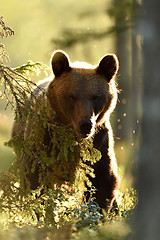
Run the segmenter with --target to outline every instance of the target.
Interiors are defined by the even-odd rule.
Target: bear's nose
[[[83,138],[86,138],[87,136],[90,132],[92,127],[92,122],[89,120],[81,120],[79,123],[80,132]]]

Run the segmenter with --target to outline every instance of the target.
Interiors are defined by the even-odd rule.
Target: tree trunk
[[[160,1],[156,0],[144,0],[142,7],[142,15],[139,21],[138,26],[143,39],[143,44],[142,48],[143,56],[143,97],[142,104],[143,108],[142,129],[141,143],[140,147],[138,169],[138,183],[137,183],[139,194],[139,202],[135,218],[135,240],[160,240],[160,167],[160,12]]]
[[[131,112],[131,94],[132,88],[131,90],[132,85],[131,80],[131,69],[132,65],[131,56],[131,29],[127,29],[125,18],[127,14],[127,8],[122,9],[125,4],[125,0],[119,0],[118,7],[119,11],[123,11],[123,14],[119,14],[115,15],[115,25],[117,30],[116,33],[116,46],[117,50],[116,53],[118,57],[120,64],[119,73],[118,71],[119,77],[118,86],[121,92],[120,93],[118,97],[119,100],[117,104],[116,111],[117,126],[116,127],[116,135],[121,141],[125,140],[129,140],[131,136],[131,118],[130,120]],[[114,5],[116,9],[117,7],[117,0],[114,0]],[[126,28],[126,29],[122,31],[118,31],[118,29],[122,28]]]

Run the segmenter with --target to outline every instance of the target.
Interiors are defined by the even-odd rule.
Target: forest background
[[[141,98],[143,89],[141,76],[142,76],[141,68],[142,58],[141,54],[142,38],[135,30],[134,26],[136,18],[138,14],[138,7],[141,1],[125,0],[116,1],[106,0],[83,0],[79,2],[68,0],[63,1],[49,0],[22,1],[18,0],[13,1],[5,0],[1,0],[1,16],[3,16],[7,25],[15,31],[14,35],[6,39],[1,39],[1,43],[5,44],[10,60],[4,64],[13,68],[25,64],[30,60],[34,62],[43,62],[49,66],[50,62],[50,56],[54,50],[61,49],[67,52],[72,62],[77,61],[84,61],[93,64],[97,64],[99,60],[104,54],[111,53],[117,54],[120,64],[120,68],[116,79],[119,87],[119,98],[116,110],[111,117],[115,140],[115,150],[119,168],[119,172],[122,179],[121,187],[125,190],[135,185],[135,175],[137,164],[137,152],[139,147],[140,131],[140,124],[142,113]],[[15,157],[13,150],[3,144],[10,139],[11,130],[14,117],[14,111],[8,106],[6,109],[6,102],[3,98],[0,104],[0,172],[5,171],[9,169]],[[36,82],[46,77],[45,73],[37,76],[34,74],[32,79]]]

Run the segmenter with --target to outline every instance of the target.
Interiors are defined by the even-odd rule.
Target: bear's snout
[[[89,133],[90,134],[92,127],[92,122],[89,120],[82,120],[79,122],[79,126],[81,137],[84,138],[88,137]]]

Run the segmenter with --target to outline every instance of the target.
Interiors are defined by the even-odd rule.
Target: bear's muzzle
[[[81,120],[79,123],[80,134],[82,138],[87,138],[91,131],[92,127],[92,122],[89,120]]]

